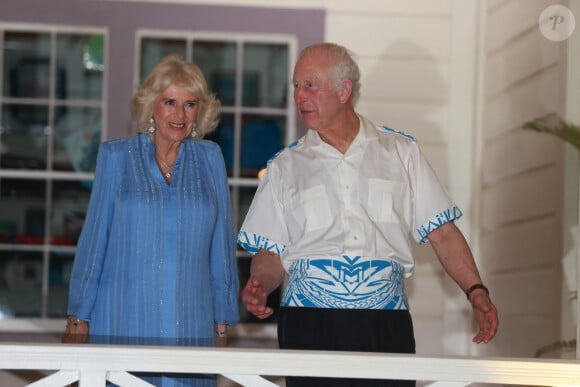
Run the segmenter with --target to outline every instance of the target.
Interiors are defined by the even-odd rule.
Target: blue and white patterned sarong
[[[408,310],[408,303],[404,287],[403,276],[404,269],[402,265],[393,261],[379,260],[359,256],[355,257],[343,256],[341,257],[303,259],[293,262],[290,269],[290,277],[283,293],[281,305],[289,307],[312,307],[321,308],[354,309]]]

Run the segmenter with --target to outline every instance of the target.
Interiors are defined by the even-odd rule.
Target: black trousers
[[[285,349],[327,350],[399,353],[415,353],[415,344],[412,320],[409,312],[405,310],[367,310],[331,309],[296,307],[282,307],[279,312],[278,321],[278,339],[280,348]],[[415,381],[401,380],[387,380],[340,378],[286,377],[286,387],[415,387]]]

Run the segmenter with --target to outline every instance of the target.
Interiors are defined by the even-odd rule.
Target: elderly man
[[[268,294],[282,285],[283,290],[278,322],[278,339],[280,348],[407,353],[415,353],[414,333],[403,279],[411,275],[414,267],[411,242],[430,243],[444,268],[466,294],[480,329],[472,341],[487,343],[494,337],[498,324],[497,311],[481,278],[469,247],[454,222],[462,213],[444,190],[413,137],[373,123],[355,112],[360,86],[360,72],[350,52],[344,47],[329,43],[321,43],[304,48],[299,57],[293,73],[294,101],[308,131],[302,138],[282,151],[270,161],[239,234],[237,243],[253,254],[251,276],[242,292],[242,300],[249,312],[260,318],[268,318],[274,311],[266,303]],[[287,377],[286,386],[413,386],[415,381],[378,381]]]

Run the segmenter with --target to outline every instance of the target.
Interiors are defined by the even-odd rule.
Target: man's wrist
[[[465,292],[467,299],[470,300],[470,296],[472,292],[478,289],[480,289],[486,292],[486,293],[489,297],[489,290],[486,286],[481,283],[477,283],[469,287]]]

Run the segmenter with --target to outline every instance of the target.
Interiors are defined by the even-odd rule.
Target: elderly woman
[[[227,326],[238,323],[238,283],[233,225],[226,172],[221,151],[216,144],[200,138],[217,127],[220,104],[208,91],[204,76],[196,65],[170,55],[159,62],[134,95],[131,105],[133,124],[140,133],[131,137],[105,142],[100,146],[92,193],[71,276],[67,324],[63,342],[193,346],[222,346],[226,344]],[[206,375],[180,379],[162,375],[147,380],[157,386],[189,385],[200,386],[215,386],[215,377]]]

